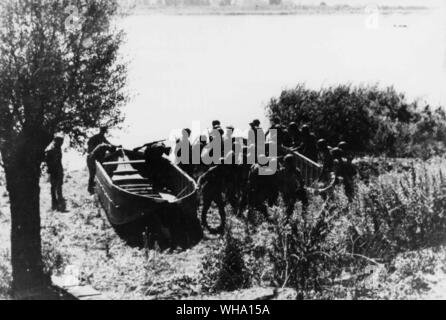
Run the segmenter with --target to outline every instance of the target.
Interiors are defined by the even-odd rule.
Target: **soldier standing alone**
[[[45,154],[45,160],[47,165],[48,171],[50,178],[51,187],[52,209],[61,212],[65,212],[66,208],[66,202],[63,196],[62,188],[64,175],[62,161],[62,145],[64,141],[64,138],[60,136],[57,136]]]

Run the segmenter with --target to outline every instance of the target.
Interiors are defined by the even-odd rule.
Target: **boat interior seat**
[[[121,185],[122,188],[127,189],[144,188],[151,188],[152,186],[152,184],[125,184]]]
[[[116,176],[131,175],[137,174],[140,173],[136,170],[124,170],[122,171],[115,171],[113,172],[113,176]]]

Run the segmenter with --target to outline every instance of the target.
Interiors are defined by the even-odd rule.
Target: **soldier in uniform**
[[[224,165],[225,159],[221,159],[221,163],[216,165],[211,168],[203,175],[199,178],[198,183],[202,193],[203,201],[202,215],[201,220],[204,227],[208,229],[211,233],[215,234],[224,232],[226,221],[226,214],[225,209],[224,194],[227,190],[227,185],[231,180],[232,173],[231,170],[232,165]],[[207,218],[207,214],[213,201],[218,207],[221,222],[219,227],[214,229],[208,225]],[[226,157],[233,157],[232,152]]]
[[[283,127],[280,123],[277,123],[272,126],[268,133],[267,140],[267,144],[269,145],[276,144],[277,146],[278,156],[286,154],[289,149],[291,145],[291,138],[289,134],[287,129]],[[271,130],[275,130],[276,134],[274,136],[277,140],[278,141],[273,141],[273,135],[271,134]]]
[[[215,156],[216,157],[220,158],[224,157],[224,140],[223,138],[224,134],[224,130],[220,127],[216,127],[210,132],[209,137],[209,142],[210,144],[214,142],[215,144],[219,139],[220,147],[220,154]],[[210,157],[214,157],[214,152],[214,148],[213,148],[209,150],[209,152],[208,156]]]
[[[246,195],[247,197],[246,202],[248,206],[248,220],[253,221],[254,210],[257,210],[261,212],[268,221],[270,219],[266,202],[270,208],[277,203],[279,193],[279,189],[277,177],[277,172],[270,175],[264,175],[260,174],[260,169],[274,168],[278,167],[268,164],[264,165],[257,163],[252,165],[248,176],[247,191]],[[264,163],[265,155],[259,155],[259,162]],[[278,161],[274,158],[269,161]]]
[[[256,119],[249,124],[250,128],[248,132],[248,144],[253,144],[255,149],[254,154],[255,162],[257,162],[258,150],[257,152],[259,145],[260,141],[258,141],[259,137],[264,139],[265,138],[263,130],[260,126],[261,124],[260,120]]]
[[[195,141],[192,146],[192,155],[200,155],[195,157],[197,158],[195,160],[193,156],[193,160],[197,162],[198,163],[193,163],[193,176],[196,180],[203,171],[206,166],[203,164],[202,159],[203,152],[208,142],[207,136],[203,135],[199,135],[201,136],[196,140]]]
[[[314,134],[310,132],[310,128],[306,125],[304,125],[301,130],[301,136],[302,142],[299,148],[298,149],[299,152],[311,160],[315,162],[317,162],[317,156],[318,158],[317,151],[317,142],[316,138]]]
[[[294,156],[289,154],[284,157],[284,166],[279,172],[280,190],[283,200],[285,204],[287,217],[289,219],[293,215],[296,202],[299,200],[302,202],[302,208],[305,213],[308,205],[308,199],[307,194],[304,183],[301,173],[296,164],[296,160]]]
[[[345,159],[346,158],[350,161],[354,160],[353,159],[353,157],[350,151],[348,143],[344,141],[342,141],[336,146],[344,152]]]
[[[62,162],[62,145],[64,141],[64,138],[60,136],[56,136],[52,144],[45,154],[45,159],[47,166],[50,179],[51,187],[52,210],[56,210],[62,212],[66,211],[66,202],[63,196],[62,187],[63,186],[64,172]]]
[[[95,181],[96,169],[96,161],[100,163],[104,163],[107,153],[112,153],[116,152],[117,147],[110,145],[111,144],[102,143],[95,148],[87,157],[87,165],[89,172],[89,176],[88,191],[90,194],[94,194]]]
[[[106,139],[105,135],[107,134],[108,130],[108,128],[106,127],[101,127],[99,133],[93,136],[88,140],[87,144],[88,148],[87,151],[89,155],[98,145],[103,144],[112,144]]]
[[[192,146],[190,142],[191,130],[187,128],[182,130],[182,137],[176,141],[176,149],[175,151],[177,159],[180,159],[179,167],[186,172],[189,176],[193,176],[193,171],[192,156],[193,158],[192,151]],[[182,153],[183,149],[187,149],[189,154],[188,153],[187,159],[182,159]],[[186,163],[182,160],[187,160],[187,163]]]
[[[212,123],[212,128],[215,129],[221,128],[221,122],[218,120],[214,120]]]
[[[164,143],[157,143],[152,145],[147,146],[144,155],[146,166],[146,170],[145,174],[151,181],[153,185],[153,189],[155,193],[160,192],[166,187],[169,187],[166,185],[165,176],[166,172],[169,172],[170,161],[163,156],[170,154],[170,148],[166,147]]]
[[[321,161],[323,166],[322,168],[322,172],[320,178],[321,181],[325,182],[329,181],[331,173],[333,170],[333,157],[327,142],[325,139],[320,139],[317,144],[318,149],[319,153],[319,158]]]
[[[336,185],[343,184],[345,193],[348,198],[350,202],[354,199],[355,194],[355,190],[354,179],[357,173],[357,169],[356,168],[351,161],[346,158],[342,149],[335,148],[331,151],[334,161],[333,171],[331,175],[331,181],[328,187],[324,189],[319,191],[319,193],[324,194],[333,190]]]
[[[298,126],[295,122],[291,122],[288,127],[288,132],[290,139],[290,145],[289,147],[293,149],[297,149],[299,146],[301,142],[300,135],[300,131]]]

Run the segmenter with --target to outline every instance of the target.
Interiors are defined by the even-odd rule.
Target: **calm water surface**
[[[253,118],[260,118],[267,127],[264,108],[271,97],[279,95],[282,89],[294,87],[298,82],[305,82],[310,89],[341,83],[361,84],[378,82],[382,85],[393,85],[411,98],[420,98],[434,104],[446,105],[446,10],[438,9],[423,13],[381,16],[378,29],[365,28],[365,15],[358,14],[271,16],[194,16],[138,15],[128,17],[119,23],[127,33],[127,41],[122,51],[126,59],[130,60],[129,89],[134,97],[125,109],[126,118],[124,130],[112,132],[112,141],[131,147],[153,140],[168,137],[173,130],[192,126],[192,121],[200,121],[202,130],[207,128],[213,119],[244,129]]]
[[[411,98],[419,97],[434,104],[446,102],[446,15],[437,10],[430,13],[380,16],[379,29],[369,29],[365,27],[363,15],[230,16],[182,16],[142,15],[129,17],[121,23],[129,37],[123,52],[130,61],[130,77],[129,87],[134,97],[125,110],[127,116],[125,133],[114,134],[123,143],[135,146],[148,140],[167,137],[174,128],[191,127],[194,120],[200,120],[204,130],[214,118],[244,129],[253,117],[266,121],[264,107],[271,97],[278,96],[283,88],[290,88],[303,81],[312,89],[339,83],[371,83],[378,82],[383,85],[393,85]]]

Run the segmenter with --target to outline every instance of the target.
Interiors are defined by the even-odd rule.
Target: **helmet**
[[[342,151],[347,151],[348,149],[348,143],[344,141],[342,141],[338,144],[338,148],[344,150]]]
[[[310,133],[310,129],[308,125],[304,125],[301,130],[302,133],[304,134],[308,134]]]
[[[298,125],[294,122],[292,122],[290,123],[288,128],[289,132],[295,132],[299,131]]]
[[[291,154],[289,154],[284,157],[284,161],[285,165],[292,166],[292,167],[296,167],[296,161],[295,157]]]
[[[256,119],[254,120],[249,124],[254,127],[259,127],[261,123],[260,120]]]
[[[325,149],[328,145],[327,146],[327,141],[324,139],[320,139],[317,143],[318,148],[321,149]]]
[[[57,142],[63,143],[64,139],[64,137],[60,135],[57,135],[54,137],[54,141]]]
[[[335,148],[331,150],[331,155],[332,153],[333,158],[337,159],[341,159],[344,155],[344,153],[342,149],[338,148]]]

